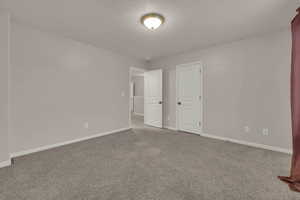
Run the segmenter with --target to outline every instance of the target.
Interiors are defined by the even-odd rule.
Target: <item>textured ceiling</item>
[[[198,48],[202,48],[219,43],[231,41],[251,36],[279,30],[288,27],[297,7],[300,3],[298,0],[0,0],[0,8],[10,11],[14,21],[32,26],[42,30],[49,31],[69,37],[120,53],[141,59],[153,59],[172,55]],[[153,11],[163,14],[166,18],[166,22],[162,27],[155,31],[146,30],[139,22],[140,17],[144,14]]]

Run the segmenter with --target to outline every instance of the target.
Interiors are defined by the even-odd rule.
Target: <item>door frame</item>
[[[130,106],[131,96],[130,97],[131,84],[131,80],[133,76],[133,71],[137,71],[143,73],[147,71],[146,69],[134,67],[129,67],[129,86],[128,84],[129,91],[128,89],[129,93],[128,97],[129,99],[128,113],[129,112],[128,116],[129,116],[128,120],[129,124],[129,128],[132,128],[131,111],[130,108],[131,104]]]
[[[197,61],[195,62],[187,63],[176,65],[176,130],[179,130],[179,109],[177,104],[179,96],[179,91],[178,93],[179,85],[178,70],[181,68],[186,67],[190,65],[197,64],[199,64],[200,80],[201,85],[200,88],[201,89],[200,94],[201,98],[200,109],[200,115],[201,127],[198,133],[194,132],[195,134],[199,134],[203,133],[204,122],[203,121],[203,113],[204,115],[203,108],[204,97],[203,88],[204,88],[203,85],[203,71],[203,64],[201,61]]]

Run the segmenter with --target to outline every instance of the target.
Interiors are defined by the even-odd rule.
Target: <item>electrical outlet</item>
[[[269,129],[268,128],[264,128],[262,129],[262,133],[264,136],[268,136],[269,134]]]
[[[170,120],[170,116],[168,114],[167,119],[169,122]]]
[[[122,98],[123,97],[125,96],[125,92],[123,90],[121,93]]]
[[[87,122],[84,123],[84,128],[89,129],[89,123]]]
[[[246,133],[250,132],[250,127],[249,126],[245,126],[244,128],[244,132],[246,132]]]

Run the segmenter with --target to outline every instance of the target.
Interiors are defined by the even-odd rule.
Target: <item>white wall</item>
[[[136,114],[140,115],[144,115],[144,96],[134,96],[134,108],[133,112]]]
[[[51,34],[13,23],[11,35],[11,65],[12,69],[11,74],[11,111],[12,137],[11,152],[17,152],[92,135],[93,134],[129,127],[129,67],[142,66],[143,63],[113,53],[102,49]],[[89,129],[84,128],[85,121],[89,123]],[[123,91],[126,96],[120,96]]]
[[[9,160],[8,141],[8,135],[9,129],[8,125],[9,121],[8,122],[9,117],[8,113],[9,99],[9,47],[9,31],[10,27],[9,20],[9,15],[5,13],[0,13],[0,96],[1,94],[0,103],[0,163]]]
[[[144,96],[144,77],[142,76],[133,76],[132,81],[133,79],[134,87],[134,96]]]
[[[144,77],[142,76],[134,76],[133,75],[132,80],[134,84],[134,113],[142,115],[144,114]]]
[[[150,65],[165,68],[164,81],[165,92],[164,119],[165,126],[175,127],[176,118],[175,79],[176,72],[175,65],[198,61],[202,61],[204,65],[204,132],[208,134],[259,143],[284,148],[291,149],[291,142],[290,93],[289,79],[290,75],[291,45],[290,30],[280,32],[221,45],[202,50],[190,52],[153,61]],[[263,136],[261,132],[263,128],[269,128],[269,136]],[[250,133],[244,133],[244,126],[250,126]]]

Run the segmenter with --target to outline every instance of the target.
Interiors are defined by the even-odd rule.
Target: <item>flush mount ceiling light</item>
[[[151,30],[155,30],[156,29],[162,25],[164,23],[165,19],[161,14],[155,13],[149,13],[141,17],[141,23],[147,28]]]

